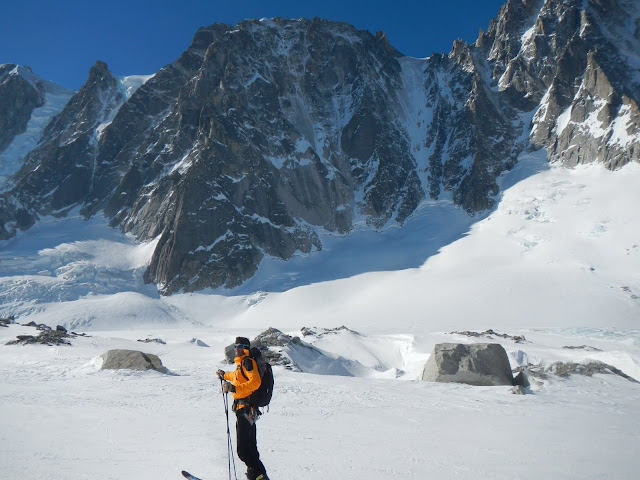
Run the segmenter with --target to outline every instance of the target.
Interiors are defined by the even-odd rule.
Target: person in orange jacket
[[[232,409],[236,414],[237,451],[238,457],[247,465],[247,479],[252,480],[268,480],[265,467],[261,461],[257,446],[257,437],[256,420],[260,414],[257,408],[251,405],[250,395],[260,387],[261,380],[257,365],[254,359],[249,356],[250,342],[246,337],[236,337],[234,349],[236,370],[231,372],[217,371],[218,376],[223,381],[222,388],[224,393],[232,393],[234,400]]]

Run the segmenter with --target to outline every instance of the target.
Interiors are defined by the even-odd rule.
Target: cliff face
[[[315,19],[245,21],[234,27],[218,24],[198,30],[191,45],[177,61],[161,69],[132,94],[100,61],[92,68],[87,82],[45,130],[38,146],[27,155],[10,191],[0,195],[0,238],[8,238],[46,214],[62,215],[78,205],[87,217],[103,211],[115,225],[143,240],[159,238],[146,280],[157,284],[162,293],[237,286],[253,275],[265,255],[283,259],[322,248],[318,233],[324,230],[347,236],[357,221],[375,229],[404,222],[425,199],[449,199],[471,214],[491,208],[498,193],[497,176],[514,165],[524,150],[546,147],[550,160],[570,165],[597,160],[614,169],[638,158],[639,64],[631,52],[640,52],[639,7],[619,1],[509,1],[473,46],[457,41],[449,54],[420,60],[401,56],[380,33],[373,35],[344,24]]]
[[[44,91],[25,77],[24,73],[29,73],[27,69],[13,64],[2,64],[0,68],[0,152],[7,148],[15,136],[25,131],[33,110],[44,104]]]
[[[498,21],[491,25],[482,43],[491,44],[489,58],[493,68],[493,79],[497,80],[499,89],[508,95],[512,103],[522,109],[536,109],[531,138],[533,147],[547,147],[550,161],[560,161],[569,166],[591,162],[602,162],[610,168],[617,168],[631,161],[639,161],[638,140],[640,84],[638,53],[640,49],[640,6],[635,2],[619,0],[548,1],[510,1],[502,8]],[[521,18],[532,18],[527,22]]]

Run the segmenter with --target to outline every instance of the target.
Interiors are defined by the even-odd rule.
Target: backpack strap
[[[240,363],[239,365],[242,376],[248,381],[249,379],[247,375],[245,374],[243,365],[245,361],[249,360],[249,362],[253,361],[258,369],[258,373],[260,373],[259,370],[257,361],[253,360],[251,356],[246,356]],[[250,372],[253,368],[253,365],[251,365],[251,368],[247,368]]]

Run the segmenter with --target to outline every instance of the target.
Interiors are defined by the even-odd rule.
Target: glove
[[[218,378],[223,381],[225,372],[223,370],[219,369],[216,373]]]
[[[234,385],[232,383],[228,382],[224,382],[222,385],[222,389],[223,393],[235,393],[236,389]]]

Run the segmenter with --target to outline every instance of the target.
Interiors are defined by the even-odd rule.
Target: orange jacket
[[[224,380],[231,382],[234,386],[236,390],[232,395],[235,400],[243,399],[248,397],[261,386],[261,380],[257,365],[254,359],[248,356],[248,350],[244,349],[244,356],[239,357],[235,357],[234,361],[237,366],[235,371],[227,372],[224,375]],[[239,405],[238,408],[244,407],[244,405]]]

